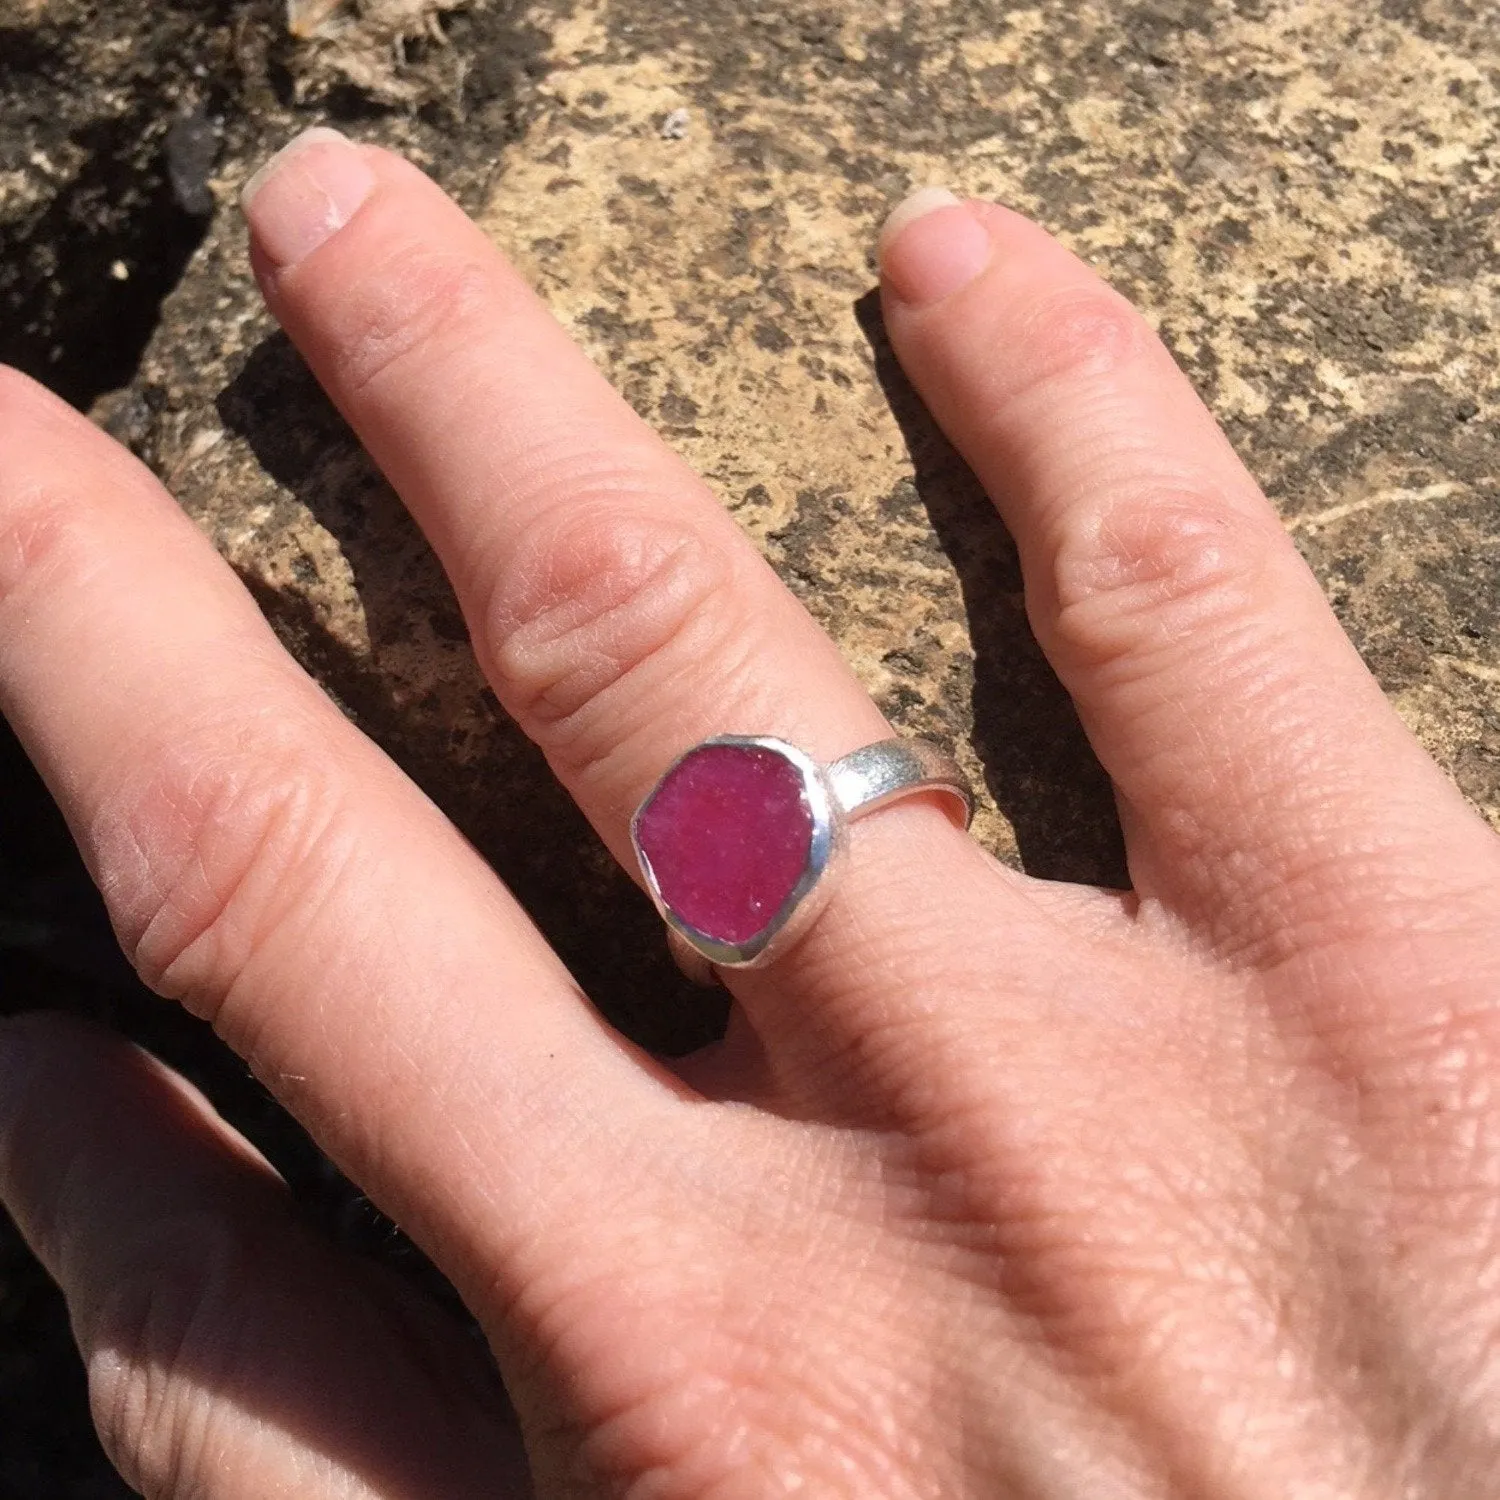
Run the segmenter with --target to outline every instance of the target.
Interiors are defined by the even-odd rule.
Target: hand
[[[1022,551],[1031,619],[1118,790],[1134,889],[1129,895],[1039,882],[1000,866],[919,798],[862,819],[834,900],[805,939],[765,970],[737,972],[727,1041],[669,1070],[612,1035],[472,849],[282,653],[236,579],[144,470],[63,405],[13,373],[0,384],[0,704],[49,778],[146,980],[212,1022],[332,1156],[449,1274],[487,1332],[520,1414],[537,1493],[637,1497],[1480,1496],[1500,1464],[1500,1017],[1500,845],[1409,737],[1358,660],[1272,512],[1143,320],[1038,228],[1002,208],[926,195],[896,215],[882,240],[885,316],[903,366],[997,502]],[[621,860],[631,811],[678,751],[726,729],[780,734],[825,761],[889,732],[860,685],[708,493],[611,392],[474,227],[412,166],[322,133],[302,141],[249,196],[254,258],[269,303],[422,524],[453,580],[489,681]],[[525,1492],[496,1390],[455,1327],[303,1229],[275,1174],[186,1085],[120,1042],[34,1017],[4,1028],[0,1190],[68,1298],[106,1445],[147,1496],[437,1499]]]

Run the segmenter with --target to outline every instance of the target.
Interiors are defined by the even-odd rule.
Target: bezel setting
[[[651,898],[664,922],[695,952],[716,967],[751,968],[769,961],[777,950],[794,942],[822,910],[833,886],[827,875],[839,860],[845,845],[844,818],[825,769],[800,749],[774,736],[720,735],[694,745],[672,762],[632,817],[630,829],[633,848]],[[684,761],[712,746],[772,752],[796,771],[811,824],[807,854],[796,882],[766,924],[743,942],[726,941],[702,932],[680,917],[666,900],[640,839],[640,824],[659,793]]]

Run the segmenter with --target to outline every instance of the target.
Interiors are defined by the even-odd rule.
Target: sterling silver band
[[[929,740],[892,738],[863,747],[828,765],[825,772],[837,803],[847,819],[855,819],[903,797],[936,792],[943,795],[953,820],[967,829],[973,814],[973,794],[968,780],[956,761]]]

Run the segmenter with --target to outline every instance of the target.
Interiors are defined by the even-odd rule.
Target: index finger
[[[559,1183],[584,1185],[591,1141],[662,1098],[596,1016],[522,911],[440,812],[341,714],[282,650],[238,580],[143,467],[84,419],[24,377],[0,368],[0,704],[53,790],[107,900],[122,943],[148,982],[211,1022],[349,1174],[460,1279],[471,1256],[489,1281],[508,1237],[538,1229],[539,1205],[560,1201]]]

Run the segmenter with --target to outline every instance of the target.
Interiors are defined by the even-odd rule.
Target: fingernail
[[[360,149],[341,133],[326,127],[312,127],[293,139],[251,177],[241,193],[241,204],[258,249],[278,269],[287,269],[304,259],[348,223],[372,191],[376,180]]]
[[[902,301],[917,307],[943,300],[971,282],[989,263],[992,248],[987,228],[961,200],[945,187],[926,187],[914,193],[893,210],[880,233],[877,254],[885,284]]]

